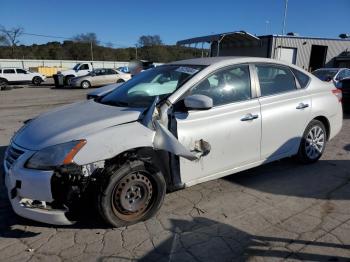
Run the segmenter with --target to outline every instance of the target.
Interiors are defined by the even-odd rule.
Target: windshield
[[[73,70],[78,70],[78,69],[80,65],[80,63],[76,64],[73,68]]]
[[[314,75],[320,79],[320,80],[325,81],[329,81],[334,78],[334,77],[338,71],[339,70],[334,69],[330,69],[324,70],[325,69],[321,70],[317,70],[313,72],[313,76]]]
[[[98,102],[110,105],[126,107],[148,107],[154,100],[157,95],[160,99],[164,99],[174,92],[197,73],[204,68],[204,66],[190,65],[164,65],[142,72],[116,89],[112,92],[101,98]]]

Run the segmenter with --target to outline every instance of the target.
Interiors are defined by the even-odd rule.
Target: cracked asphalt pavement
[[[70,227],[59,227],[38,223],[18,217],[12,211],[2,182],[0,189],[0,261],[285,261],[350,261],[350,116],[345,114],[342,132],[334,139],[329,142],[322,158],[318,163],[311,165],[301,165],[290,159],[286,159],[224,178],[204,183],[179,191],[167,195],[163,206],[157,216],[145,222],[122,228],[111,228],[104,224],[93,211],[92,205],[82,221]],[[22,121],[55,107],[85,98],[86,90],[60,90],[44,88],[24,88],[0,92],[0,159],[13,133],[22,125]]]

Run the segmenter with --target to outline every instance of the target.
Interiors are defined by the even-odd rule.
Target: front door
[[[22,69],[16,69],[17,76],[16,76],[18,80],[18,81],[23,82],[28,82],[32,81],[33,77],[31,74],[26,71]]]
[[[181,179],[183,183],[194,184],[208,179],[228,175],[238,168],[256,162],[260,160],[260,149],[261,127],[260,105],[258,99],[252,96],[252,84],[250,78],[250,72],[248,64],[230,67],[217,71],[209,76],[191,89],[190,94],[200,94],[208,96],[213,99],[213,108],[203,111],[190,110],[185,112],[175,112],[175,116],[177,127],[177,134],[179,142],[188,149],[197,154],[203,154],[198,161],[191,161],[184,158],[180,158],[180,169]],[[200,147],[204,144],[211,151],[202,153]]]

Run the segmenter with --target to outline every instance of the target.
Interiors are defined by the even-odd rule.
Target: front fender
[[[87,143],[78,153],[74,158],[75,163],[79,165],[83,165],[99,161],[113,158],[121,153],[135,148],[144,147],[153,147],[153,143],[155,132],[146,127],[139,122],[133,122],[107,128],[101,131],[101,130],[86,137]]]

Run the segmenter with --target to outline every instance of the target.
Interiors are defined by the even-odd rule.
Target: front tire
[[[91,87],[91,83],[89,81],[85,80],[81,82],[81,88],[86,89],[90,88]]]
[[[130,225],[151,218],[160,208],[163,202],[166,190],[166,183],[161,172],[139,160],[126,163],[119,167],[115,166],[107,167],[103,172],[104,181],[102,181],[97,203],[99,212],[106,222],[115,227],[120,227]]]
[[[126,82],[122,79],[118,79],[116,83],[123,83]]]
[[[322,155],[325,149],[327,140],[327,134],[326,129],[324,125],[321,121],[317,120],[312,120],[309,124],[304,132],[300,145],[297,157],[299,161],[306,164],[313,163],[318,161]]]
[[[32,84],[36,85],[34,86],[38,86],[42,83],[42,79],[39,77],[37,76],[32,79]]]

